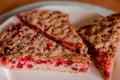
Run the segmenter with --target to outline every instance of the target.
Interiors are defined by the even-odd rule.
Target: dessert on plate
[[[89,70],[89,65],[91,62],[89,56],[90,55],[92,60],[105,78],[107,80],[111,79],[112,73],[114,66],[115,61],[117,54],[118,46],[120,39],[120,13],[118,13],[106,16],[96,20],[94,22],[84,26],[80,27],[78,31],[75,30],[74,26],[70,23],[68,14],[60,11],[49,10],[39,9],[34,9],[36,10],[31,10],[19,13],[15,17],[19,20],[8,25],[7,30],[3,31],[0,37],[0,65],[13,70],[27,70],[25,69],[32,70],[50,70],[54,71],[71,72],[88,72]]]
[[[35,9],[36,10],[32,10],[24,12],[23,12],[17,15],[20,20],[28,25],[34,26],[37,27],[43,32],[47,35],[55,40],[59,41],[60,43],[70,50],[81,54],[86,54],[87,52],[87,48],[86,46],[79,35],[78,34],[75,29],[71,24],[69,20],[69,18],[68,14],[67,14],[63,12],[51,10],[47,10]]]
[[[38,29],[36,28],[38,27],[27,26],[21,22],[17,22],[19,23],[16,23],[9,25],[7,30],[3,32],[0,38],[0,64],[5,67],[11,69],[15,70],[18,69],[22,70],[23,69],[31,69],[38,70],[36,69],[47,70],[57,71],[74,72],[85,72],[89,71],[89,67],[88,67],[90,62],[88,58],[83,54],[75,53],[65,48],[58,44],[54,41],[50,39],[43,33]]]
[[[99,19],[94,21],[93,23],[86,25],[82,27],[80,27],[80,29],[78,31],[79,34],[86,43],[86,46],[87,44],[89,50],[88,51],[91,56],[93,60],[93,61],[102,74],[106,79],[107,80],[109,80],[111,78],[113,69],[114,67],[115,60],[117,55],[118,45],[120,41],[120,13],[115,13],[117,14],[113,14]]]

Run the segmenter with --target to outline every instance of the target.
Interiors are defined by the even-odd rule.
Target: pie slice
[[[89,70],[89,66],[88,68],[90,62],[88,58],[83,54],[79,54],[69,51],[71,50],[66,49],[55,42],[46,37],[46,35],[40,32],[37,28],[33,27],[27,26],[20,22],[20,23],[13,24],[9,26],[7,30],[3,32],[0,38],[0,65],[1,65],[7,68],[14,70],[21,69],[19,70],[25,69],[38,70],[36,69],[45,70],[59,71],[72,72],[86,72]]]
[[[38,9],[40,10],[36,9],[38,10],[32,10],[20,13],[19,15],[18,13],[18,19],[19,17],[21,21],[28,25],[31,25],[37,27],[43,32],[47,34],[47,35],[53,39],[58,41],[61,42],[62,45],[67,46],[65,47],[69,49],[69,50],[77,52],[82,54],[87,53],[87,49],[85,44],[83,42],[81,38],[78,34],[74,28],[70,23],[68,18],[68,14],[58,11],[48,10],[42,10]]]
[[[105,78],[107,80],[111,79],[113,67],[115,62],[115,57],[116,59],[118,46],[120,39],[120,13],[116,14],[113,14],[99,19],[94,21],[94,22],[88,25],[86,25],[82,27],[81,26],[79,30],[78,31],[79,35],[81,36],[88,46],[89,48],[89,50],[88,50],[91,55],[92,58],[95,63],[95,64],[98,68]]]

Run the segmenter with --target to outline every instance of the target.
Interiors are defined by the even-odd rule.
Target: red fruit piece
[[[15,33],[17,34],[14,36],[19,37],[21,36],[20,33]]]
[[[23,59],[27,60],[25,61],[34,62],[34,60],[35,59],[31,58],[31,56],[27,56]]]
[[[17,64],[17,68],[22,68],[23,66],[23,64],[19,63]]]
[[[110,72],[106,71],[104,71],[104,73],[106,77],[110,77]]]
[[[27,61],[27,59],[25,58],[20,58],[17,60],[23,63],[21,64],[25,64]]]
[[[63,64],[60,62],[56,62],[55,66],[59,66]]]
[[[42,61],[41,60],[37,60],[36,63],[38,64],[42,64]]]
[[[2,64],[6,65],[7,64],[6,59],[6,57],[3,57],[1,60]]]
[[[44,32],[48,30],[48,26],[47,25],[43,26],[45,27],[44,30]]]
[[[27,60],[24,58],[20,58],[20,61],[24,61],[23,62]]]
[[[68,61],[67,59],[66,64],[70,66],[73,64],[73,61],[69,60]]]
[[[78,68],[72,67],[72,70],[76,71],[77,69],[78,71]]]
[[[28,68],[32,68],[34,66],[32,64],[28,64],[27,66]]]
[[[107,59],[107,53],[103,53],[99,56],[101,56],[101,60],[104,61],[108,60]]]
[[[107,59],[107,57],[105,56],[100,57],[102,58],[102,61],[106,61]]]
[[[6,61],[6,57],[3,57],[2,60],[2,62],[5,62]]]
[[[52,63],[52,61],[51,60],[47,60],[48,63]]]
[[[52,45],[51,43],[47,43],[46,46],[45,50],[49,50]]]
[[[110,66],[111,65],[109,61],[108,61],[106,62],[105,62],[103,66],[104,66],[105,69],[108,69]]]
[[[47,63],[47,61],[42,61],[42,63]]]
[[[36,22],[40,25],[41,25],[43,24],[39,21]]]
[[[15,64],[16,62],[17,61],[10,59],[12,60],[8,60],[12,63]]]
[[[12,59],[11,60],[10,58],[8,62],[12,64],[15,64],[16,62],[16,60]]]
[[[88,71],[88,68],[82,68],[78,71],[84,72]]]

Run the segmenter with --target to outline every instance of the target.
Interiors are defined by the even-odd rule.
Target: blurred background
[[[78,2],[82,2],[86,3],[93,4],[106,8],[117,12],[120,12],[120,0],[0,0],[0,15],[10,10],[21,6],[24,5],[35,2],[42,1],[69,1]]]

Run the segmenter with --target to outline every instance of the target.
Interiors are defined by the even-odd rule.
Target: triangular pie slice
[[[118,46],[120,39],[120,13],[117,14],[113,14],[99,19],[94,21],[94,22],[88,25],[86,25],[82,27],[81,26],[79,30],[78,31],[79,35],[81,36],[88,46],[89,48],[89,53],[90,53],[93,60],[94,60],[95,64],[98,68],[105,78],[107,80],[111,79],[113,67],[115,62],[115,57],[116,59]]]
[[[43,32],[44,32],[49,36],[60,42],[70,50],[78,52],[82,54],[87,53],[86,51],[87,51],[86,45],[83,42],[81,38],[76,31],[69,21],[68,16],[69,18],[68,14],[67,14],[63,12],[51,10],[47,10],[35,9],[37,10],[32,10],[20,13],[19,15],[18,13],[18,16],[22,22],[24,22],[26,24],[31,25],[37,27]]]
[[[72,52],[67,49],[66,49],[55,42],[46,37],[46,35],[45,35],[38,30],[37,28],[33,27],[27,26],[20,22],[21,23],[11,24],[6,31],[4,31],[0,37],[0,65],[4,66],[5,67],[13,70],[20,69],[20,70],[25,69],[29,69],[34,70],[38,69],[47,70],[57,71],[74,72],[85,72],[89,71],[89,67],[88,67],[90,62],[88,58],[84,55],[83,54],[79,54]]]

